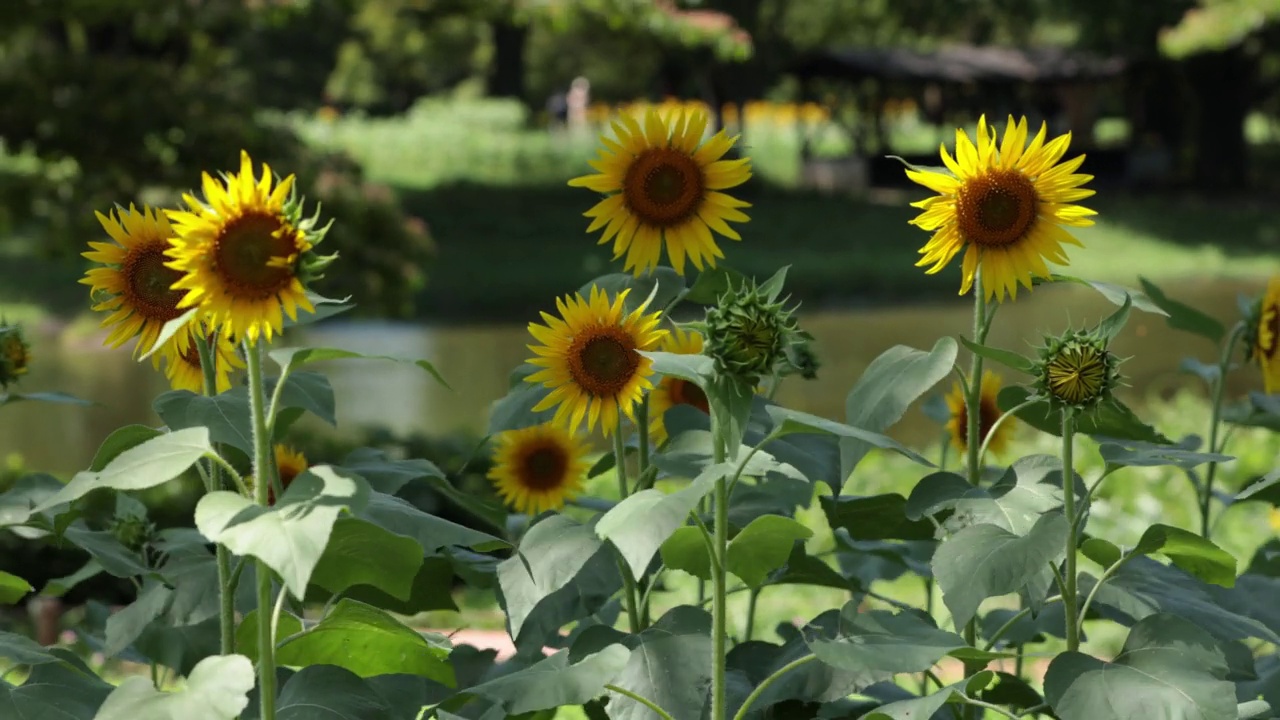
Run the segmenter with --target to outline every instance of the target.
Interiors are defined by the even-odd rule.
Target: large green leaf
[[[382,450],[365,447],[356,449],[346,456],[339,467],[362,476],[374,491],[394,495],[410,481],[431,477],[444,480],[446,476],[437,466],[425,459],[392,459]]]
[[[247,389],[241,385],[211,398],[185,390],[170,391],[158,396],[153,403],[153,409],[171,430],[207,427],[212,442],[232,446],[249,456],[253,450],[250,422],[250,407]],[[336,424],[334,394],[326,377],[315,373],[301,372],[289,377],[281,393],[278,409],[294,408],[310,412],[331,425]],[[267,392],[273,392],[275,380],[269,378]]]
[[[146,574],[149,570],[148,566],[137,552],[123,545],[112,532],[90,530],[82,520],[76,520],[64,529],[63,536],[65,540],[86,551],[108,573],[116,577],[127,578]]]
[[[1171,328],[1186,331],[1203,337],[1216,344],[1221,343],[1224,339],[1226,330],[1221,322],[1206,314],[1181,302],[1168,298],[1159,287],[1145,278],[1140,277],[1139,280],[1148,297],[1167,315],[1166,321]]]
[[[624,304],[628,311],[633,311],[648,299],[647,313],[665,310],[682,296],[686,287],[685,278],[673,269],[665,266],[659,266],[640,276],[636,276],[630,273],[613,273],[598,277],[581,286],[577,292],[585,299],[589,299],[593,285],[604,291],[612,298],[625,290],[630,290]]]
[[[511,386],[506,394],[492,404],[486,432],[490,435],[495,435],[505,431],[525,428],[541,424],[551,419],[554,415],[554,407],[534,413],[533,409],[549,394],[550,390],[540,383],[528,383],[524,379],[543,368],[525,363],[513,370]]]
[[[393,533],[414,539],[421,547],[421,552],[432,556],[446,547],[467,547],[482,551],[489,551],[510,547],[506,541],[485,533],[424,512],[403,499],[379,492],[371,493],[365,506],[354,514],[365,520]]]
[[[385,612],[366,604],[343,598],[318,624],[282,644],[277,653],[278,663],[291,666],[336,665],[364,678],[385,674],[404,673],[422,676],[451,687],[455,684],[453,668],[447,660],[451,647],[447,639],[442,636],[420,633],[401,624]]]
[[[278,573],[291,593],[298,598],[304,597],[308,581],[328,542],[334,522],[341,511],[349,506],[358,510],[367,495],[367,487],[358,477],[340,474],[329,466],[314,466],[291,482],[275,506],[268,508],[257,505],[236,493],[221,491],[210,493],[201,498],[195,510],[196,527],[211,541],[222,544],[237,555],[257,557]]]
[[[163,434],[120,453],[100,471],[83,471],[76,474],[68,484],[57,493],[43,501],[35,510],[39,511],[73,501],[98,488],[111,488],[119,490],[140,490],[156,486],[173,479],[191,467],[196,461],[213,451],[208,430],[202,426]]]
[[[1107,441],[1099,444],[1099,453],[1107,464],[1111,466],[1149,467],[1154,466],[1174,466],[1186,469],[1190,469],[1206,463],[1223,463],[1231,461],[1234,457],[1217,453],[1209,453],[1195,452],[1192,446],[1185,442],[1173,445],[1157,444],[1134,441]]]
[[[255,685],[254,667],[247,657],[239,655],[209,657],[200,662],[186,679],[183,689],[177,692],[164,692],[157,690],[149,680],[139,677],[128,678],[112,691],[95,716],[95,720],[136,720],[140,718],[181,718],[185,720],[235,720],[249,703],[248,694]]]
[[[805,624],[803,631],[788,624],[780,626],[777,631],[784,641],[782,646],[756,641],[737,644],[729,653],[728,668],[745,674],[749,685],[758,685],[785,666],[801,658],[814,656],[805,637],[839,638],[840,634],[841,611],[834,609],[822,613]],[[810,662],[785,672],[759,696],[752,707],[759,711],[787,701],[814,702],[829,702],[838,700],[856,692],[861,693],[879,680],[883,674],[844,669],[821,662]]]
[[[1042,596],[1047,589],[1052,577],[1046,577],[1048,566],[1063,558],[1068,527],[1064,515],[1055,512],[1042,516],[1024,537],[996,525],[984,524],[966,527],[945,540],[934,554],[932,566],[935,579],[957,626],[963,626],[973,617],[983,600],[1027,589],[1027,595]]]
[[[715,305],[723,295],[730,290],[731,286],[740,287],[747,279],[745,275],[727,266],[721,264],[713,268],[709,268],[700,272],[688,290],[681,299],[701,305]]]
[[[662,452],[653,456],[652,461],[666,476],[692,480],[706,474],[713,464],[712,434],[707,430],[692,429],[672,433],[672,437],[663,448]],[[805,476],[795,467],[778,459],[769,450],[759,449],[752,454],[747,446],[738,446],[737,461],[720,466],[731,471],[742,465],[742,477],[776,478],[776,477],[808,482]],[[811,494],[811,489],[805,487],[806,496]]]
[[[235,640],[235,648],[238,653],[247,657],[254,663],[258,663],[258,627],[259,611],[255,609],[246,614],[236,627]],[[275,624],[275,639],[277,644],[282,640],[301,633],[304,629],[301,619],[289,612],[282,612]]]
[[[204,538],[200,537],[201,546],[181,547],[162,542],[156,542],[156,549],[168,554],[159,572],[166,583],[174,590],[167,614],[170,621],[177,625],[193,625],[217,615],[219,611],[217,566],[213,554],[204,547]],[[191,533],[199,535],[192,528]]]
[[[990,671],[984,670],[971,677],[944,687],[929,695],[914,699],[898,701],[881,706],[863,717],[863,720],[921,720],[931,717],[947,703],[963,703],[966,697],[975,697],[989,685],[995,675]]]
[[[1233,556],[1206,538],[1183,529],[1157,523],[1147,529],[1131,552],[1137,555],[1160,554],[1170,559],[1175,565],[1201,580],[1225,587],[1232,587],[1236,579],[1237,561]]]
[[[218,654],[220,643],[219,619],[215,617],[194,625],[173,627],[161,621],[150,624],[133,644],[138,653],[160,665],[171,668],[181,675],[188,675],[198,662],[209,656]],[[108,611],[102,608],[105,615]]]
[[[24,635],[0,631],[0,658],[11,660],[14,665],[37,665],[62,662],[60,658],[53,653],[52,649],[44,647]]]
[[[46,402],[54,404],[65,404],[85,406],[95,405],[96,403],[59,391],[49,391],[45,392],[23,393],[0,393],[0,406],[22,401]]]
[[[90,672],[65,662],[53,662],[35,666],[23,685],[16,687],[0,679],[0,718],[23,720],[95,720],[96,711],[113,688]]]
[[[675,718],[698,718],[707,702],[710,679],[711,657],[710,617],[706,612],[685,606],[673,609],[639,635],[626,665],[611,684],[651,700]],[[610,692],[608,709],[610,720],[654,720],[652,711],[627,697]]]
[[[1035,363],[1024,356],[1012,351],[992,347],[980,344],[961,337],[960,342],[971,352],[983,358],[997,362],[1015,371],[1027,374],[1033,374],[1035,370]]]
[[[425,360],[415,360],[383,356],[373,356],[347,350],[332,348],[279,348],[269,351],[269,355],[283,370],[286,374],[290,374],[298,368],[307,364],[317,362],[348,359],[360,359],[383,360],[412,364],[428,372],[442,385],[448,388],[448,385],[432,364]]]
[[[1045,695],[1060,720],[1129,720],[1134,717],[1149,720],[1237,720],[1237,704],[1233,684],[1224,680],[1228,668],[1223,652],[1213,637],[1192,623],[1174,616],[1158,614],[1147,617],[1132,628],[1121,653],[1113,662],[1105,662],[1078,652],[1065,652],[1054,659],[1045,675]]]
[[[1033,278],[1033,284],[1041,284],[1045,282],[1068,283],[1077,284],[1092,288],[1112,303],[1118,306],[1124,304],[1127,298],[1134,307],[1149,313],[1168,316],[1167,312],[1140,291],[1114,284],[1090,280],[1062,274],[1052,274],[1048,280]]]
[[[407,580],[409,587],[408,597],[402,600],[372,585],[359,585],[348,588],[341,596],[364,602],[397,614],[411,616],[421,612],[436,610],[458,611],[458,607],[454,601],[452,591],[454,579],[454,570],[450,559],[442,556],[426,557],[413,576]],[[313,577],[313,589],[308,595],[309,600],[324,601],[331,597],[333,593],[315,591],[316,581]],[[476,583],[468,582],[471,587],[477,587]]]
[[[707,398],[712,415],[717,418],[721,439],[725,444],[729,460],[735,459],[744,436],[753,405],[754,388],[735,378],[716,374],[714,368],[714,360],[707,355],[661,352],[640,352],[652,361],[652,369],[656,373],[689,381],[702,389]]]
[[[819,660],[831,666],[855,673],[872,681],[885,680],[899,673],[927,671],[943,657],[968,645],[959,635],[939,629],[915,613],[879,611],[858,612],[857,602],[850,602],[841,610],[839,634],[833,638],[816,637],[808,639],[808,645]]]
[[[16,603],[34,589],[26,580],[20,577],[0,570],[0,604],[10,605]]]
[[[535,637],[557,631],[563,623],[586,616],[601,606],[621,584],[612,554],[593,528],[562,515],[553,515],[535,524],[522,539],[517,553],[498,565],[498,577],[511,634],[518,644],[529,629]]]
[[[89,470],[94,471],[101,471],[113,460],[122,453],[145,442],[164,434],[162,430],[143,425],[134,424],[121,427],[111,433],[100,445],[91,463]]]
[[[655,489],[648,489],[630,496],[600,518],[595,531],[602,538],[611,541],[622,554],[635,578],[642,577],[654,555],[668,538],[688,521],[689,514],[714,487],[717,478],[732,470],[728,464],[707,467],[686,487],[669,495]]]
[[[339,518],[334,524],[331,534],[322,554],[312,573],[310,582],[332,593],[340,593],[354,586],[365,585],[375,587],[400,600],[409,600],[413,580],[423,561],[423,549],[412,539],[396,534],[370,522],[355,518]]]
[[[842,439],[850,439],[857,440],[871,447],[890,450],[914,462],[929,467],[933,467],[933,463],[914,451],[882,434],[808,414],[774,405],[769,405],[766,410],[776,425],[772,433],[779,437],[796,433],[815,433],[832,435]],[[866,449],[860,451],[865,457]],[[842,474],[845,469],[842,461]],[[849,472],[852,473],[852,467],[848,467]]]
[[[468,693],[482,696],[501,703],[509,714],[515,715],[567,706],[581,705],[604,693],[604,685],[613,681],[622,671],[630,659],[631,651],[615,643],[570,665],[570,651],[563,650],[524,669],[489,681],[468,689]]]
[[[303,668],[285,682],[277,699],[276,720],[416,720],[415,716],[397,716],[367,681],[340,666],[328,665],[316,665]]]
[[[703,580],[712,580],[710,555],[702,530],[694,526],[686,526],[678,529],[662,544],[660,551],[663,563],[669,569],[680,570]]]
[[[899,421],[911,405],[950,373],[959,349],[953,338],[945,337],[938,340],[928,353],[905,346],[894,346],[872,361],[846,397],[846,424],[875,433],[883,433]],[[842,437],[840,441],[841,477],[846,480],[862,459],[875,446],[864,439],[852,437]]]
[[[172,598],[172,590],[164,585],[158,583],[151,585],[141,592],[136,600],[118,612],[111,615],[106,622],[106,640],[105,655],[111,658],[133,643],[151,623],[164,614]]]
[[[920,540],[934,539],[935,527],[926,520],[909,520],[905,513],[906,499],[896,492],[868,497],[820,497],[822,508],[832,529],[844,529],[852,538],[873,540],[888,539]]]
[[[1130,440],[1156,444],[1172,444],[1171,440],[1143,421],[1116,397],[1076,416],[1076,432],[1089,436],[1107,439]],[[1061,436],[1061,420],[1058,414],[1052,411],[1047,402],[1036,402],[1017,411],[1015,416],[1040,431],[1059,437]],[[997,402],[1002,411],[1008,412],[1026,401],[1030,395],[1028,390],[1020,386],[1009,386],[1000,391]]]
[[[56,478],[45,473],[32,473],[18,478],[8,490],[0,495],[0,528],[24,524],[30,520],[36,508],[44,504],[47,499],[55,495],[64,488],[64,484]]]
[[[774,515],[763,515],[750,523],[729,542],[726,558],[726,569],[752,587],[760,587],[772,572],[785,564],[790,556],[795,541],[808,539],[813,533],[809,528],[792,519]]]
[[[1280,635],[1258,620],[1228,607],[1230,596],[1222,597],[1227,591],[1204,583],[1178,568],[1164,565],[1147,557],[1135,557],[1124,564],[1096,593],[1094,605],[1104,617],[1126,625],[1131,625],[1155,614],[1163,613],[1175,615],[1193,623],[1221,640],[1228,641],[1255,638],[1280,645]],[[1093,590],[1096,579],[1083,572],[1080,579],[1080,592],[1087,594]]]

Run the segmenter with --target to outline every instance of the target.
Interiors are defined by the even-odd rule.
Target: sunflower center
[[[668,394],[673,405],[683,404],[693,406],[705,414],[710,414],[708,399],[703,390],[695,384],[686,380],[678,378],[669,378]]]
[[[1105,352],[1091,347],[1078,345],[1065,347],[1048,364],[1046,370],[1049,389],[1056,396],[1067,403],[1080,404],[1094,400],[1102,394],[1107,378],[1107,366]]]
[[[705,183],[701,167],[692,156],[672,148],[652,148],[644,151],[631,162],[622,184],[622,192],[629,210],[645,224],[662,228],[675,226],[695,216],[705,194]]]
[[[297,253],[296,232],[275,215],[255,213],[244,215],[227,223],[216,242],[214,252],[216,271],[234,294],[259,299],[270,297],[287,287],[293,278],[292,263]]]
[[[183,311],[176,308],[185,293],[180,290],[173,290],[171,286],[183,277],[183,273],[165,266],[169,261],[164,254],[167,243],[159,242],[138,247],[127,255],[122,264],[122,272],[127,282],[129,305],[138,313],[150,319],[166,322],[181,315]]]
[[[556,445],[543,445],[532,448],[524,455],[519,474],[520,484],[528,490],[545,491],[556,489],[562,485],[569,468],[569,458],[564,449]]]
[[[965,240],[981,247],[1002,247],[1017,243],[1027,236],[1037,216],[1038,196],[1033,183],[1021,172],[1014,170],[994,170],[965,182],[957,193],[956,210],[959,230]]]
[[[574,382],[590,395],[601,397],[615,396],[624,389],[627,384],[635,375],[641,360],[631,337],[619,328],[599,328],[595,331],[584,333],[575,339],[569,350],[569,369]]]
[[[1273,306],[1266,309],[1263,321],[1269,332],[1269,343],[1259,343],[1259,349],[1263,355],[1269,359],[1275,358],[1280,347],[1280,307]]]

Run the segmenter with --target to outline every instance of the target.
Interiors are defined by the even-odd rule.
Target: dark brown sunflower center
[[[631,337],[621,327],[594,328],[579,335],[570,346],[568,360],[570,373],[575,383],[590,395],[600,397],[615,397],[635,377],[641,358]]]
[[[164,255],[167,245],[164,241],[135,247],[125,257],[121,270],[127,283],[128,293],[127,302],[135,311],[149,319],[165,322],[181,315],[183,311],[176,307],[184,295],[184,291],[171,289],[173,284],[184,276],[181,272],[165,266],[169,259]]]
[[[1002,414],[996,402],[996,398],[984,394],[979,403],[979,437],[985,440]],[[961,406],[958,419],[959,423],[959,436],[962,442],[967,445],[968,439],[968,418],[966,406]]]
[[[1280,307],[1274,306],[1263,305],[1263,323],[1270,333],[1270,339],[1269,343],[1259,336],[1258,352],[1268,359],[1274,359],[1280,350]]]
[[[703,390],[695,384],[686,380],[678,378],[669,378],[668,394],[673,405],[683,404],[693,406],[705,414],[710,414],[708,399]]]
[[[281,464],[278,470],[282,489],[287,488],[302,472],[304,468],[300,467],[294,463],[290,462]]]
[[[705,196],[705,184],[702,170],[693,157],[681,151],[670,148],[652,148],[644,151],[634,159],[627,171],[622,184],[622,192],[628,209],[647,225],[666,228],[677,225],[693,217]]]
[[[189,365],[197,369],[201,369],[202,365],[197,346],[193,337],[189,342],[187,349],[181,353],[181,359]]]
[[[297,254],[296,231],[275,215],[261,214],[247,214],[229,222],[217,240],[214,252],[216,269],[221,279],[234,295],[258,299],[267,298],[286,288],[293,278],[293,268],[289,259]]]
[[[964,182],[957,194],[956,208],[958,228],[964,240],[980,247],[1002,247],[1017,243],[1027,237],[1037,217],[1038,197],[1033,183],[1018,170],[996,170]]]
[[[533,447],[524,454],[518,472],[520,485],[529,490],[546,491],[555,489],[563,485],[569,468],[569,457],[563,448],[557,445],[547,444]]]

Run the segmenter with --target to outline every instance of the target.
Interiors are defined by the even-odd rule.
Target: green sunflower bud
[[[30,359],[30,347],[26,341],[19,326],[5,326],[0,323],[0,389],[5,389],[22,375],[27,373]]]
[[[1121,360],[1108,350],[1106,339],[1094,332],[1071,331],[1061,337],[1048,339],[1040,351],[1040,360],[1037,364],[1035,387],[1057,409],[1073,408],[1079,410],[1089,409],[1111,399],[1114,389],[1120,385],[1118,366]]]
[[[734,377],[754,386],[764,377],[797,369],[791,357],[795,347],[804,342],[791,311],[784,308],[784,301],[775,301],[752,280],[735,289],[731,287],[720,299],[717,305],[707,310],[704,324],[706,336],[704,353],[714,359],[717,372]]]
[[[126,516],[114,520],[110,530],[113,536],[123,545],[133,551],[138,552],[150,540],[154,530],[153,524],[145,518],[134,516]]]

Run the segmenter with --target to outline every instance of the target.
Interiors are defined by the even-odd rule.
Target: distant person
[[[571,132],[581,132],[589,129],[587,123],[587,110],[590,100],[590,83],[587,78],[579,76],[573,80],[566,97],[567,115],[567,124]]]
[[[546,108],[548,119],[548,124],[553,129],[563,128],[567,122],[568,110],[567,94],[563,92],[555,92],[547,100]]]

